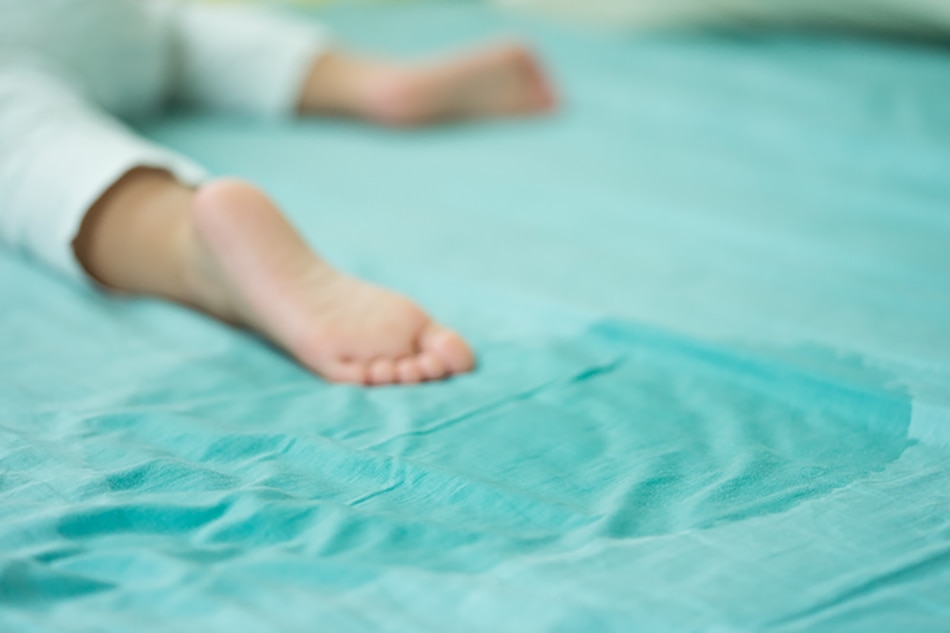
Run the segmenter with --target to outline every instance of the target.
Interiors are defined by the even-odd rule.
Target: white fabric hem
[[[70,195],[56,219],[55,225],[49,227],[48,241],[41,244],[34,244],[30,250],[38,257],[57,270],[78,281],[88,284],[95,284],[76,256],[73,244],[88,213],[99,200],[128,173],[138,168],[151,168],[166,170],[180,183],[187,186],[197,186],[209,179],[207,172],[196,164],[170,152],[143,147],[117,156],[112,160],[102,164],[97,178],[86,178],[81,187],[77,187]]]

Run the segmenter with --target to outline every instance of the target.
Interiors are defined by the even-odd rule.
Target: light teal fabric
[[[326,16],[346,40],[382,51],[415,52],[500,31],[522,34],[540,47],[564,93],[564,109],[555,117],[416,131],[383,131],[354,123],[322,121],[280,125],[186,114],[146,129],[147,134],[199,158],[215,172],[245,176],[269,188],[316,247],[353,272],[406,291],[475,341],[482,362],[476,374],[438,385],[370,390],[325,385],[256,339],[179,308],[153,301],[112,299],[60,281],[9,252],[0,255],[0,626],[3,632],[237,631],[536,632],[950,631],[950,57],[945,51],[839,37],[778,34],[607,36],[495,15],[483,7],[460,5],[337,10]]]

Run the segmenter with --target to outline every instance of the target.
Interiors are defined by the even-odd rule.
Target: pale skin
[[[439,380],[472,370],[476,357],[462,336],[437,323],[409,299],[341,273],[313,252],[266,195],[250,184],[230,179],[215,180],[195,189],[181,185],[165,171],[137,168],[121,179],[90,210],[74,243],[75,254],[88,273],[104,287],[119,292],[164,298],[200,310],[227,323],[255,331],[327,381],[367,385],[408,384]],[[518,44],[498,44],[446,59],[414,65],[376,62],[334,52],[315,60],[302,92],[298,108],[302,115],[343,115],[388,125],[416,125],[458,119],[535,114],[551,109],[556,101],[534,57]]]

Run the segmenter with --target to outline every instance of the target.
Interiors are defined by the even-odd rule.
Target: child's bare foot
[[[224,180],[205,185],[194,198],[195,235],[190,283],[195,303],[220,317],[252,327],[288,351],[304,365],[331,381],[369,384],[416,383],[468,371],[474,366],[470,349],[458,335],[434,323],[420,308],[402,296],[339,273],[315,255],[270,201],[256,189],[239,181]]]
[[[327,55],[314,65],[302,103],[302,110],[309,112],[334,112],[358,116],[389,125],[413,125],[438,121],[482,117],[523,115],[546,111],[555,106],[556,98],[540,66],[531,52],[519,44],[504,43],[489,46],[439,61],[412,65],[400,65],[362,60],[338,54]]]
[[[462,338],[432,321],[420,308],[402,296],[339,273],[313,253],[277,209],[263,194],[248,184],[224,179],[205,185],[196,193],[178,184],[161,171],[137,170],[122,180],[91,211],[75,244],[77,256],[94,277],[115,289],[166,297],[198,308],[220,319],[254,329],[295,357],[302,364],[330,381],[378,385],[436,380],[473,369],[473,355]]]

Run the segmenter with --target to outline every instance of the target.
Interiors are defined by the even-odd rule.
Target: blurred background
[[[569,20],[620,28],[642,28],[713,24],[725,24],[838,27],[853,28],[892,33],[905,33],[935,36],[950,31],[950,3],[943,0],[780,0],[442,0],[447,3],[475,3],[492,4],[502,8],[553,16]],[[411,4],[418,0],[245,0],[251,2],[315,7],[326,6],[384,4],[388,5]],[[212,0],[218,2],[239,2],[243,0]]]

